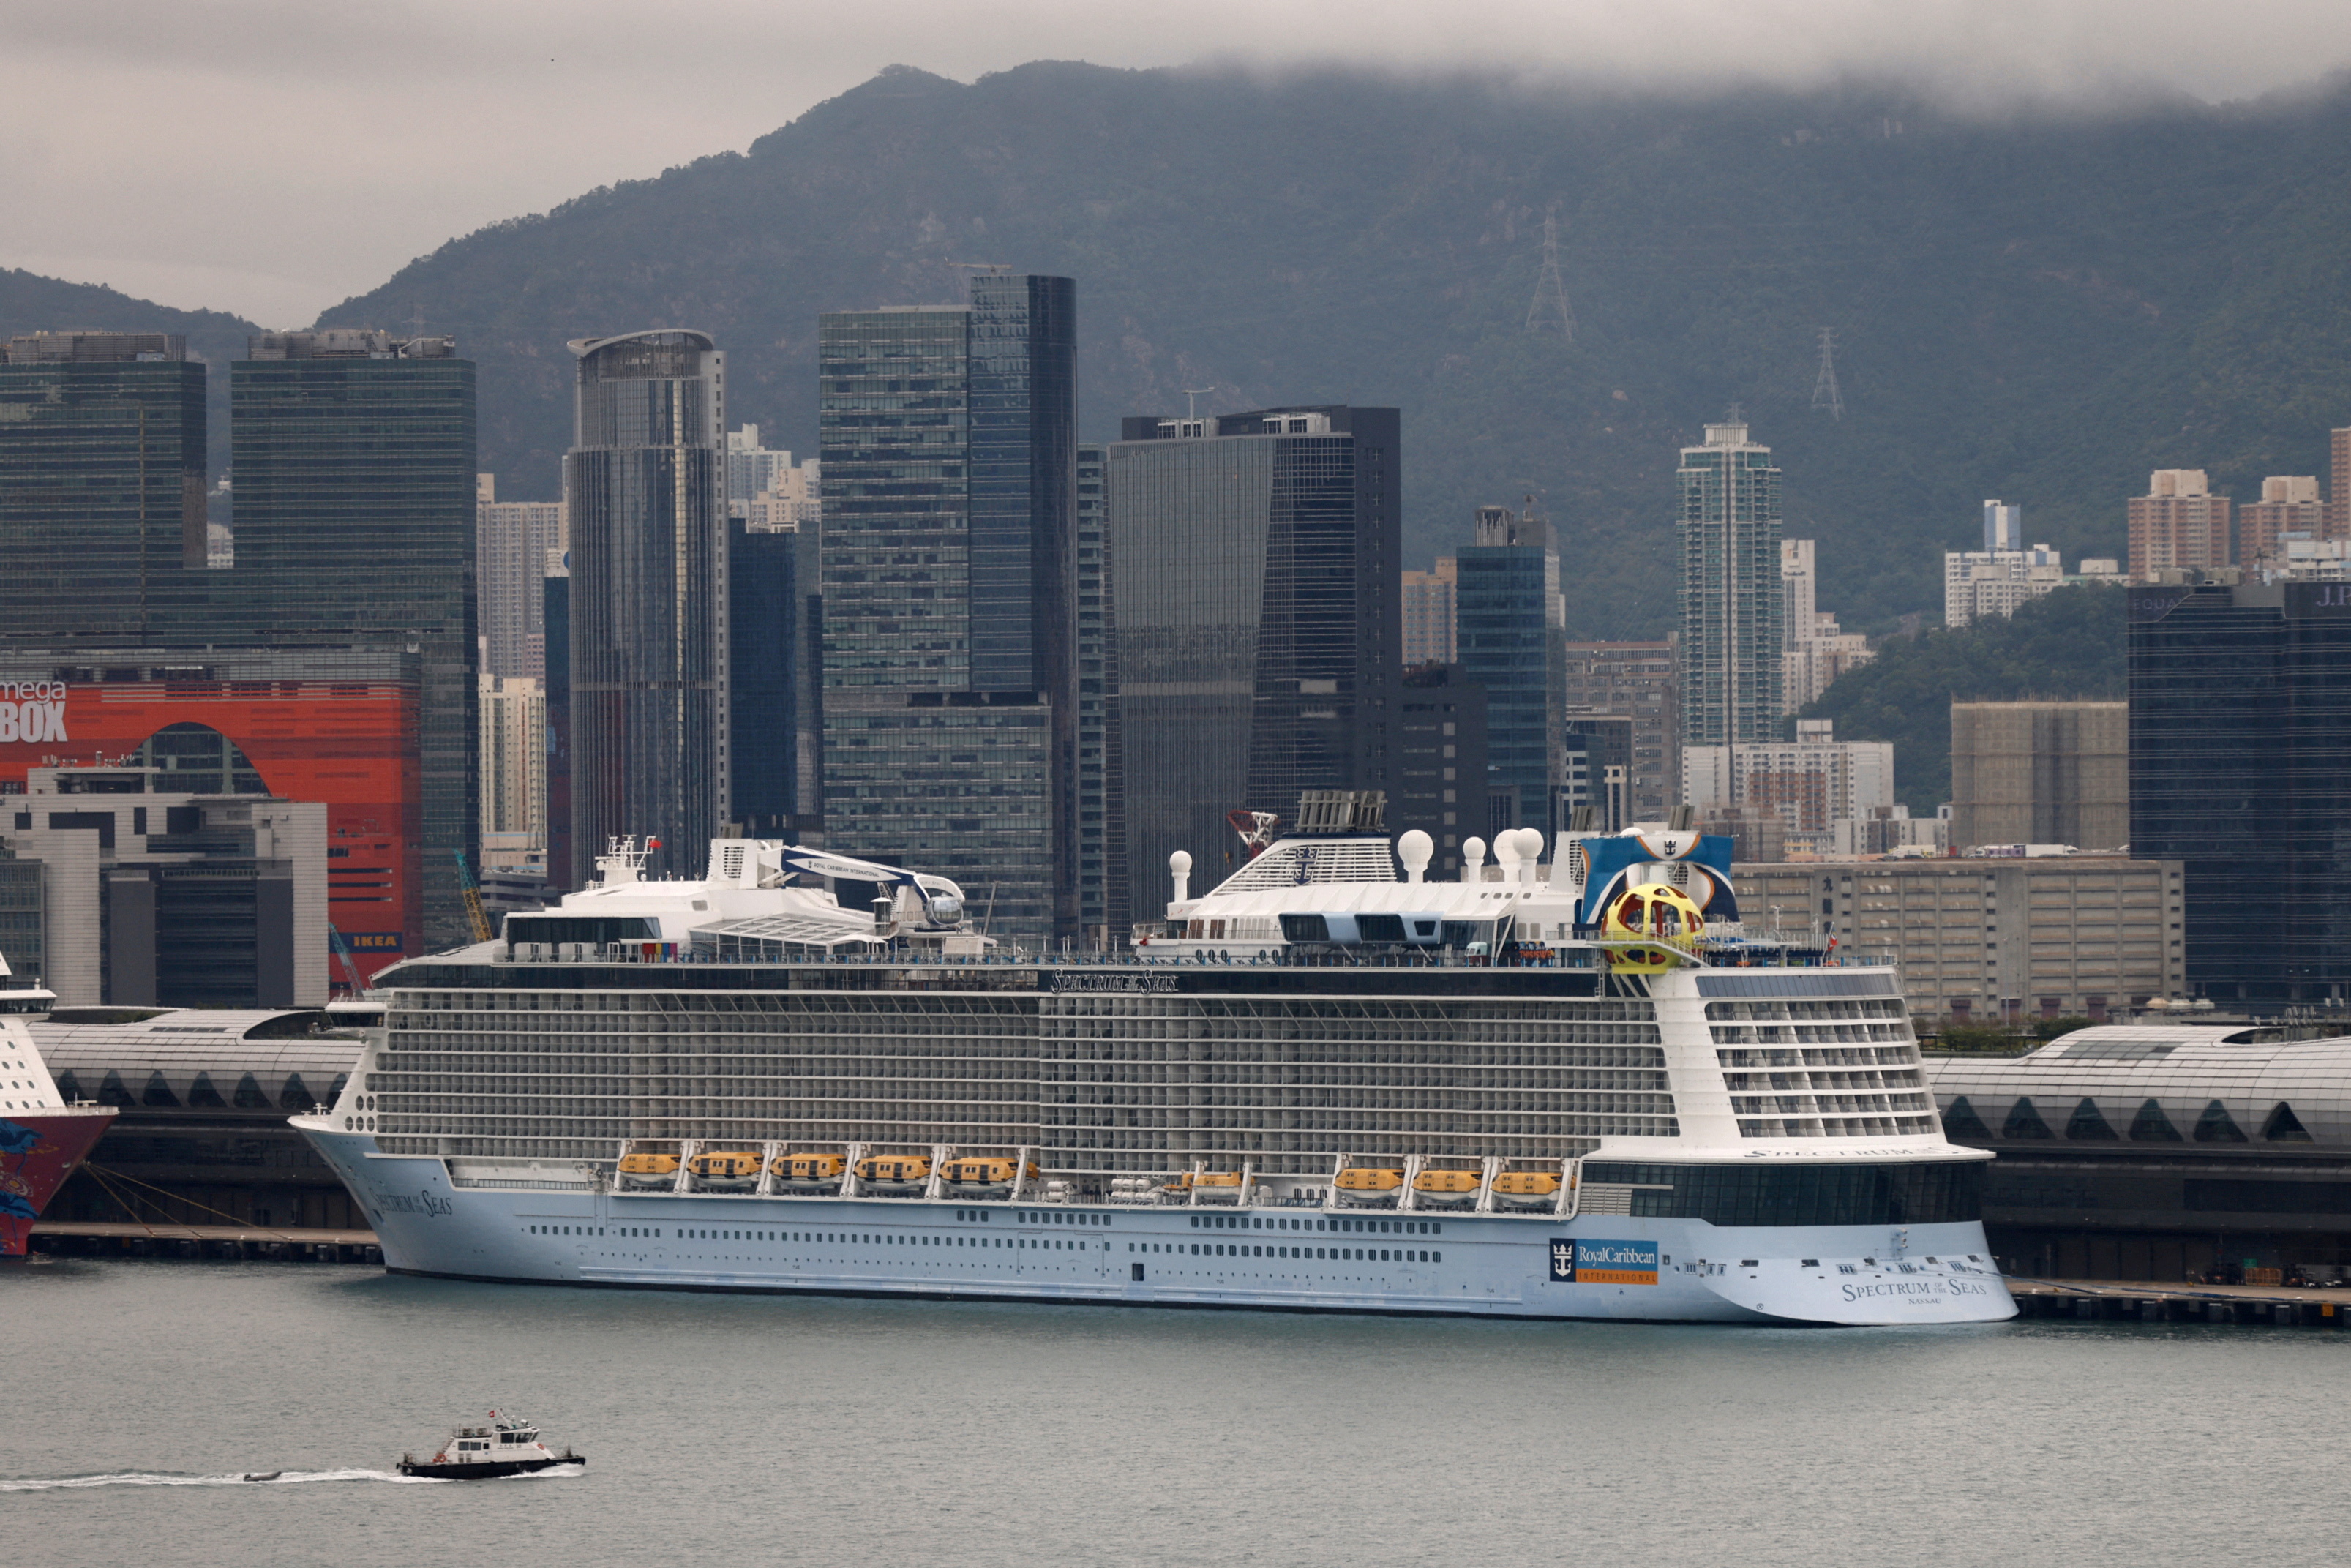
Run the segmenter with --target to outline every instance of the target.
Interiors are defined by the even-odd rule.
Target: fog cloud
[[[10,7],[0,23],[11,88],[0,103],[0,197],[11,216],[0,262],[191,307],[230,308],[271,325],[298,325],[456,234],[753,140],[894,62],[963,79],[1041,57],[1145,68],[1213,59],[1267,68],[1332,62],[1408,72],[1477,70],[1542,86],[1563,81],[1698,90],[1739,79],[1801,86],[1850,73],[1896,74],[1987,111],[2025,103],[2097,104],[2151,89],[2221,101],[2298,86],[2351,62],[2351,28],[2340,0],[1475,0],[1471,2],[1191,0],[1179,6],[1120,0],[1058,0],[1008,8],[916,0],[870,7],[721,0],[666,7],[599,0],[386,0],[366,6],[320,5],[314,0],[79,0]]]

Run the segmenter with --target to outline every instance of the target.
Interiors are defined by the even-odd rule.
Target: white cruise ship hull
[[[438,1156],[379,1153],[376,1138],[313,1115],[294,1120],[365,1207],[393,1272],[531,1284],[1535,1319],[1861,1325],[1980,1322],[2009,1319],[2017,1309],[1991,1260],[1980,1224],[1726,1228],[1689,1219],[1586,1215],[1575,1218],[1348,1209],[963,1204],[918,1200],[618,1191],[588,1179],[465,1181]]]

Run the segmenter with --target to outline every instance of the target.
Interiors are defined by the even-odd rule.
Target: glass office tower
[[[1113,578],[1106,537],[1106,484],[1109,447],[1084,444],[1076,448],[1076,634],[1078,917],[1081,938],[1090,950],[1123,946],[1132,920],[1124,852],[1124,790],[1109,694],[1116,685],[1115,651],[1109,634]]]
[[[1074,483],[1074,285],[1070,279],[988,271],[972,279],[970,307],[910,308],[827,314],[820,319],[824,821],[827,845],[858,856],[925,867],[956,879],[993,936],[1033,947],[1076,934],[1071,582]]]
[[[1685,747],[1779,741],[1784,737],[1780,476],[1770,448],[1752,444],[1743,422],[1707,425],[1704,445],[1683,448],[1677,479],[1679,497],[1680,631],[1679,644],[1682,741]]]
[[[1456,556],[1457,647],[1463,675],[1485,689],[1487,771],[1472,808],[1480,817],[1469,831],[1485,835],[1526,826],[1550,835],[1567,825],[1554,821],[1555,788],[1561,781],[1561,739],[1565,681],[1564,618],[1559,557],[1550,525],[1529,510],[1523,517],[1496,505],[1477,509],[1472,544]]]
[[[2340,1006],[2351,1000],[2351,584],[2289,581],[2273,585],[2133,587],[2129,597],[2130,849],[2135,858],[2185,862],[2185,973],[2189,989],[2223,1006],[2271,1012],[2288,1006]],[[2126,945],[2180,941],[2184,934],[2130,920],[2116,936]]]
[[[801,618],[795,568],[799,541],[797,531],[758,528],[732,520],[728,521],[729,669],[731,818],[752,839],[791,839],[798,835],[796,672]]]
[[[1183,419],[1128,418],[1109,455],[1106,481],[1107,660],[1116,664],[1108,719],[1124,811],[1123,871],[1135,919],[1157,918],[1168,897],[1167,855],[1179,848],[1195,857],[1194,888],[1212,887],[1241,850],[1225,818],[1231,810],[1265,810],[1294,821],[1303,789],[1387,789],[1401,638],[1398,415],[1395,409],[1316,406]]]
[[[578,361],[575,444],[564,461],[571,522],[569,618],[572,884],[585,883],[610,838],[631,834],[660,841],[646,865],[650,875],[699,876],[730,804],[727,675],[728,647],[724,430],[724,358],[707,335],[688,330],[653,330],[569,343]]]
[[[156,333],[45,332],[19,336],[0,346],[0,541],[8,565],[0,584],[0,636],[46,639],[68,635],[141,643],[170,635],[206,589],[206,367],[188,360],[183,337]]]
[[[475,522],[476,423],[475,368],[446,337],[396,338],[378,329],[339,329],[253,336],[246,359],[230,367],[236,549],[230,586],[205,618],[210,640],[246,634],[270,644],[379,637],[414,646],[421,659],[420,737],[424,941],[431,947],[469,940],[455,854],[475,855],[478,842]]]

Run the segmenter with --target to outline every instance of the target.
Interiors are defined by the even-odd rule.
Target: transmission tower
[[[1546,313],[1555,313],[1564,339],[1573,343],[1576,324],[1566,296],[1559,261],[1556,214],[1547,214],[1543,225],[1542,262],[1524,328],[1531,334],[1544,328]]]
[[[1844,406],[1834,363],[1834,329],[1827,327],[1819,328],[1820,357],[1818,375],[1811,406],[1816,410],[1826,408],[1834,419],[1841,421]]]

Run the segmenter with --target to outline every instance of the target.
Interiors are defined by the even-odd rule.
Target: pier
[[[32,1228],[31,1250],[56,1256],[184,1258],[220,1260],[290,1260],[381,1264],[383,1254],[372,1230],[75,1221],[37,1221]]]
[[[2340,1328],[2351,1315],[2351,1288],[2307,1288],[2189,1284],[2163,1285],[2142,1281],[2010,1278],[2006,1281],[2023,1318],[2066,1318],[2083,1321],[2119,1321]]]

